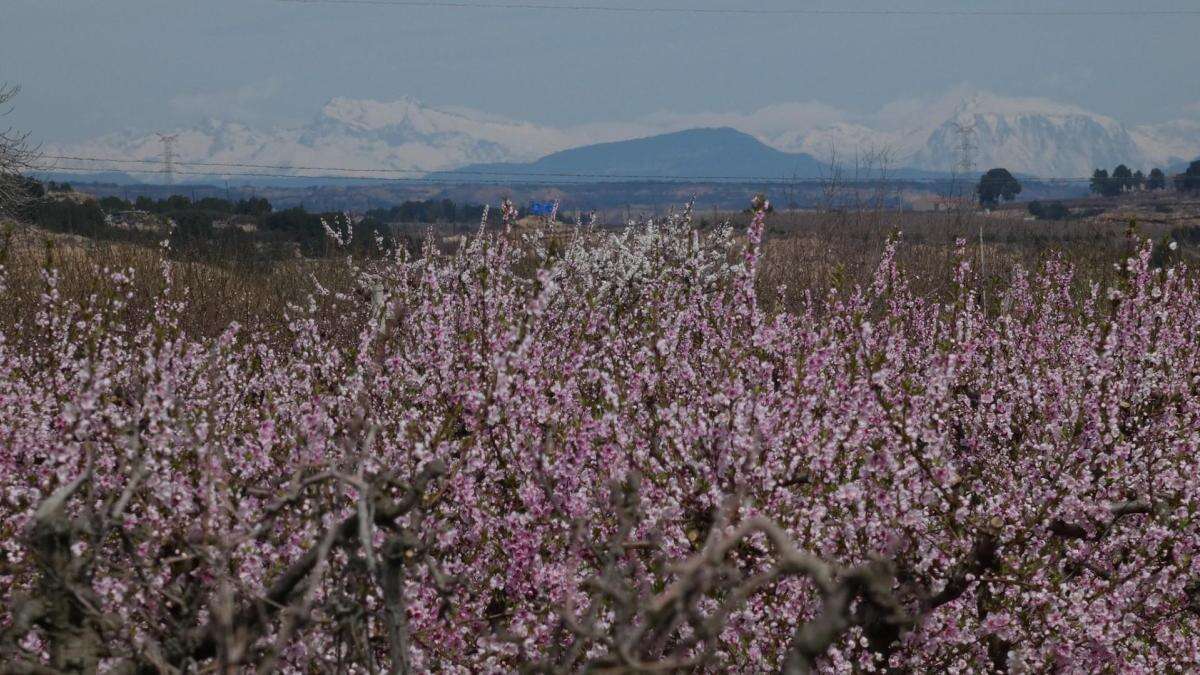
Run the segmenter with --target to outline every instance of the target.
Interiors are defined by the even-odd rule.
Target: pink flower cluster
[[[102,538],[78,537],[71,553],[89,564],[87,596],[101,614],[111,654],[157,654],[170,662],[172,637],[222,619],[225,604],[262,596],[280,574],[365,505],[366,484],[384,475],[403,482],[437,460],[446,472],[403,520],[431,564],[414,566],[402,582],[413,669],[459,672],[512,671],[561,641],[564,608],[586,609],[598,563],[590,545],[618,527],[609,484],[636,472],[643,516],[633,537],[658,549],[629,546],[625,570],[652,593],[674,574],[658,558],[688,559],[719,529],[759,515],[778,523],[803,550],[843,566],[884,559],[895,567],[895,591],[915,618],[883,656],[862,629],[852,626],[821,658],[820,668],[840,672],[898,667],[926,671],[1182,672],[1200,664],[1200,284],[1181,267],[1153,268],[1148,245],[1132,246],[1119,286],[1080,288],[1069,267],[1053,259],[1035,274],[1015,270],[999,304],[983,310],[967,255],[961,257],[956,298],[943,304],[912,294],[889,249],[869,287],[814,299],[800,312],[769,315],[754,301],[762,211],[745,238],[696,232],[686,213],[613,234],[584,228],[560,251],[486,231],[452,254],[393,259],[359,268],[359,294],[320,296],[291,312],[286,335],[249,334],[235,325],[217,340],[194,339],[177,328],[186,303],[163,299],[151,322],[135,326],[124,310],[128,273],[113,274],[112,293],[79,307],[58,299],[49,275],[42,311],[0,341],[0,594],[7,608],[45,585],[26,533],[39,505],[58,488],[88,474],[66,507],[78,519],[126,500],[118,520]],[[373,531],[372,546],[332,551],[304,590],[304,621],[279,617],[255,644],[297,671],[369,651],[374,665],[389,663],[387,620],[378,584],[361,582],[380,561],[384,533]],[[779,669],[796,626],[819,612],[822,600],[803,578],[789,578],[749,595],[714,637],[709,668],[747,672]],[[353,345],[330,342],[316,317],[321,302],[333,303],[361,330]],[[770,547],[752,540],[731,554],[750,573],[768,563]],[[33,625],[17,647],[25,659],[42,660],[50,636]],[[343,622],[358,621],[367,644],[348,645]],[[622,620],[598,607],[597,626]],[[21,621],[5,608],[0,627]]]

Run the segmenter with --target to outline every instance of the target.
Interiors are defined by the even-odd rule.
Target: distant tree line
[[[1161,168],[1152,168],[1147,176],[1141,170],[1133,171],[1126,165],[1120,164],[1110,173],[1104,169],[1095,169],[1090,181],[1090,189],[1093,193],[1108,197],[1115,197],[1125,192],[1138,191],[1158,191],[1168,189],[1168,177]],[[1191,163],[1185,172],[1174,177],[1175,189],[1185,192],[1200,191],[1200,160]]]
[[[173,195],[163,199],[156,200],[141,195],[131,202],[121,198],[112,196],[101,198],[99,203],[106,213],[112,214],[125,211],[140,211],[156,214],[168,214],[183,211],[202,211],[225,215],[263,216],[272,212],[274,208],[266,198],[252,198],[235,201],[211,197],[202,198],[194,201],[183,195]]]
[[[44,188],[46,193],[55,192],[69,193],[74,191],[70,183],[64,182],[46,181]]]
[[[124,239],[119,233],[108,233],[105,213],[96,201],[54,197],[50,194],[72,192],[70,185],[51,182],[45,183],[23,176],[18,183],[22,194],[14,215],[21,220],[37,224],[53,231],[106,239]]]
[[[184,257],[275,259],[298,253],[306,257],[319,257],[331,253],[331,244],[325,232],[326,225],[340,232],[352,232],[351,246],[356,254],[374,255],[397,244],[397,238],[383,221],[371,218],[351,219],[344,214],[334,212],[318,213],[308,212],[302,206],[276,211],[266,198],[253,198],[235,201],[209,197],[193,201],[186,196],[176,195],[156,200],[142,196],[131,202],[117,197],[94,199],[64,198],[54,192],[64,192],[58,184],[53,191],[37,180],[24,178],[21,186],[27,195],[18,214],[21,219],[54,232],[80,235],[96,239],[156,243],[162,239],[162,232],[123,225],[124,219],[136,212],[150,214],[160,222],[171,224],[169,239],[173,254]],[[415,242],[403,241],[403,245],[415,248]]]
[[[366,214],[368,218],[373,218],[388,223],[478,223],[484,214],[485,206],[467,203],[459,204],[449,199],[408,201],[390,208],[370,210]]]
[[[410,200],[392,207],[371,210],[356,219],[337,212],[311,212],[301,206],[278,210],[264,197],[234,200],[212,197],[193,199],[180,194],[158,199],[140,195],[132,201],[114,196],[94,199],[63,194],[71,191],[71,185],[22,178],[21,186],[27,196],[18,217],[48,230],[99,239],[155,243],[163,238],[161,233],[128,225],[147,213],[161,224],[171,223],[170,246],[177,255],[256,256],[281,257],[294,250],[309,258],[329,254],[331,245],[325,232],[325,224],[342,232],[351,231],[354,251],[366,255],[378,253],[380,241],[388,248],[398,241],[414,250],[419,231],[407,225],[454,224],[475,226],[483,218],[486,206],[444,199]],[[489,225],[498,225],[502,216],[497,208],[488,212]],[[527,215],[526,209],[517,210],[520,217]]]
[[[411,200],[392,207],[367,211],[366,216],[389,224],[411,224],[415,223],[426,224],[442,223],[449,224],[479,224],[487,207],[481,204],[465,203],[457,203],[449,199]],[[502,216],[498,209],[491,209],[488,213],[489,224],[500,224]],[[517,209],[517,217],[523,218],[529,215],[528,207],[520,205]],[[557,217],[561,221],[564,215],[560,212]]]
[[[1165,175],[1159,168],[1152,169],[1149,179],[1140,170],[1133,172],[1124,164],[1120,164],[1110,173],[1105,169],[1095,169],[1090,181],[1090,189],[1093,193],[1109,197],[1116,196],[1124,192],[1144,189],[1153,190],[1166,189]]]
[[[1139,170],[1133,170],[1125,164],[1120,164],[1110,173],[1105,169],[1096,169],[1090,180],[1090,192],[1107,197],[1114,197],[1126,192],[1166,190],[1169,178],[1162,169],[1156,167],[1151,169],[1148,175]],[[976,188],[980,204],[984,206],[994,206],[1003,201],[1011,201],[1022,191],[1019,181],[1005,168],[993,168],[982,176]],[[1193,193],[1200,192],[1200,160],[1196,160],[1182,173],[1173,178],[1175,188],[1180,191]],[[1036,207],[1031,207],[1031,214],[1035,208],[1041,212],[1033,215],[1046,219],[1064,219],[1070,214],[1062,210],[1062,205],[1040,204]]]

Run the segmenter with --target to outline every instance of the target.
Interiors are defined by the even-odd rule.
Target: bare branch
[[[29,197],[23,174],[34,167],[38,158],[37,150],[30,145],[28,133],[18,132],[10,127],[0,131],[0,216],[15,216]],[[5,109],[21,90],[19,86],[0,83],[0,117],[11,112],[11,108]]]

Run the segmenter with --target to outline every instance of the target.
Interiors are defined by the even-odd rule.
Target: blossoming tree
[[[616,234],[584,228],[561,250],[483,230],[456,253],[362,264],[357,294],[343,296],[318,287],[309,306],[291,308],[286,335],[266,336],[232,326],[216,340],[193,338],[178,326],[187,304],[170,288],[148,322],[127,313],[128,272],[113,271],[111,292],[82,306],[62,300],[48,271],[42,309],[0,340],[0,661],[9,672],[382,671],[476,672],[681,669],[791,672],[877,670],[1181,672],[1200,664],[1200,489],[1200,287],[1183,267],[1152,268],[1148,246],[1132,246],[1116,286],[1078,290],[1071,268],[1053,258],[1036,275],[1015,271],[998,306],[985,313],[964,255],[951,302],[930,301],[911,292],[890,246],[869,287],[810,299],[800,311],[769,314],[759,307],[755,285],[766,209],[762,203],[745,237],[695,231],[686,212]],[[318,304],[337,306],[359,336],[352,344],[329,340],[315,317]]]

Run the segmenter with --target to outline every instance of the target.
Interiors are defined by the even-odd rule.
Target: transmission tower
[[[164,173],[167,184],[175,184],[174,146],[179,134],[169,134],[157,133],[162,143],[163,147]]]
[[[957,173],[961,174],[964,178],[964,194],[959,198],[956,210],[956,220],[960,226],[965,224],[963,209],[970,193],[970,182],[974,173],[974,154],[976,149],[975,138],[975,125],[956,121],[952,123],[959,138],[959,160],[955,168]],[[987,291],[986,280],[984,234],[984,219],[979,219],[979,289],[983,311],[987,313]]]
[[[974,155],[976,148],[974,136],[975,128],[973,123],[967,124],[956,120],[953,124],[959,139],[959,160],[955,168],[957,172],[969,177],[974,173]]]
[[[951,178],[946,207],[951,208],[961,219],[963,204],[967,197],[974,168],[974,154],[976,147],[974,138],[975,126],[971,123],[956,120],[950,123],[958,137],[957,160],[950,167]]]

